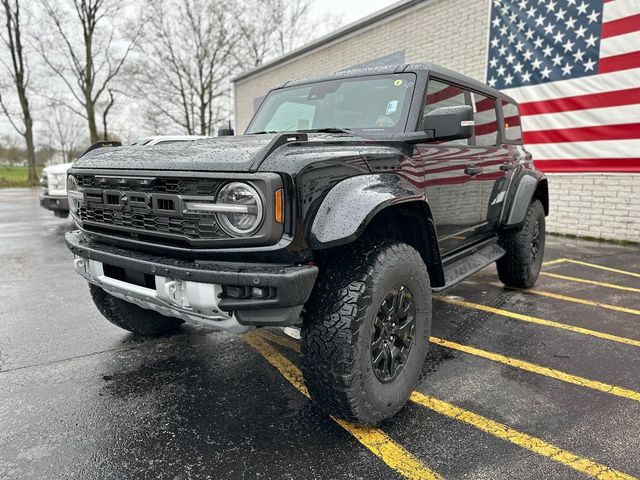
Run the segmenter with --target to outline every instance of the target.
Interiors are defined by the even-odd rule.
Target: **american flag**
[[[487,72],[487,83],[519,100],[525,143],[533,154],[537,167],[548,172],[640,172],[640,0],[492,0],[491,10]]]

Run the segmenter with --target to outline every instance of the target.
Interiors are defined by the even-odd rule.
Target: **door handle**
[[[464,173],[471,176],[473,176],[482,173],[482,168],[474,166],[467,166],[466,168],[465,166]]]
[[[500,170],[504,171],[508,171],[513,169],[515,168],[515,164],[513,163],[505,163],[499,166]]]

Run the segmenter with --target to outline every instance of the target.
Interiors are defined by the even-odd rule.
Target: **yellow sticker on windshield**
[[[403,82],[401,79],[398,79],[394,81],[394,86],[401,86]]]

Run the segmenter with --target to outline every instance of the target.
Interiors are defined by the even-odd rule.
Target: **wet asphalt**
[[[240,337],[189,326],[176,335],[142,340],[106,322],[92,304],[86,283],[72,270],[71,255],[63,244],[63,236],[73,225],[38,207],[37,189],[0,190],[0,479],[103,479],[142,478],[175,479],[261,478],[294,479],[381,479],[404,478],[328,417],[321,413]],[[433,336],[634,391],[640,391],[640,341],[640,248],[548,237],[546,260],[568,258],[637,274],[633,275],[566,262],[546,266],[543,271],[599,283],[593,284],[542,275],[535,289],[627,309],[623,311],[501,288],[492,266],[445,293],[452,298],[633,340],[630,344],[515,319],[507,316],[441,301],[434,302]],[[439,346],[432,346],[418,391],[533,436],[576,455],[635,476],[640,476],[640,401],[603,392]],[[587,478],[583,473],[483,430],[412,402],[380,429],[430,469],[445,478],[494,479]],[[277,345],[279,353],[297,364],[297,353]]]

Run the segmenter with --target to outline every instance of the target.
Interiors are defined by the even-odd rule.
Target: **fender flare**
[[[528,172],[520,177],[508,212],[506,212],[504,226],[511,227],[521,224],[524,220],[528,208],[535,196],[539,196],[543,204],[545,210],[545,214],[548,215],[549,204],[548,201],[548,183],[546,177],[538,172]]]
[[[366,174],[348,178],[335,185],[324,198],[317,211],[310,230],[310,244],[313,249],[324,249],[350,243],[359,237],[374,216],[384,209],[390,206],[413,201],[426,201],[424,194],[411,186],[406,180],[396,174]]]

